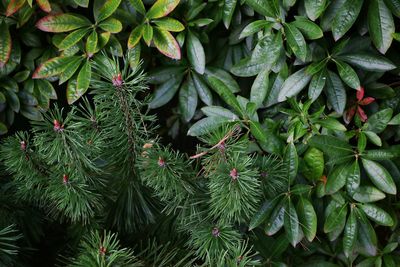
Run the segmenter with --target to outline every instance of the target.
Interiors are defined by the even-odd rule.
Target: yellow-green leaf
[[[160,28],[167,31],[174,32],[180,32],[184,30],[185,28],[183,24],[177,20],[172,18],[167,17],[159,19],[155,20],[154,19],[154,23]]]
[[[90,21],[79,16],[72,14],[58,14],[56,15],[49,15],[39,20],[36,25],[40,30],[47,32],[54,32],[56,33],[61,32],[65,32],[70,31],[90,25]]]
[[[128,48],[130,49],[136,46],[139,42],[143,35],[144,29],[144,25],[140,25],[136,27],[131,33],[128,40]]]
[[[120,4],[121,2],[121,0],[106,0],[106,1],[100,9],[96,20],[97,21],[99,22],[104,20],[113,14]]]
[[[172,35],[170,32],[155,28],[154,33],[153,40],[156,47],[162,54],[173,59],[181,59],[181,50],[176,40]]]
[[[12,41],[10,33],[7,24],[3,21],[0,25],[0,33],[1,31],[0,40],[0,68],[2,68],[8,61],[10,57],[12,46]]]
[[[145,16],[149,19],[154,19],[163,17],[167,15],[175,9],[178,4],[179,4],[180,0],[157,0],[150,9]]]
[[[99,27],[105,31],[113,33],[117,33],[121,31],[122,29],[122,23],[118,20],[114,18],[109,18],[103,21],[99,24]]]

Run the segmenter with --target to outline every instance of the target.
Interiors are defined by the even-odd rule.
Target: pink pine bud
[[[238,172],[236,168],[234,168],[230,171],[230,175],[233,181],[236,181],[238,178]]]
[[[164,167],[165,166],[165,162],[163,158],[159,157],[158,161],[158,165],[161,167]]]
[[[220,232],[219,228],[215,227],[212,229],[212,235],[215,237],[219,237],[220,236]]]
[[[121,87],[123,83],[123,80],[121,75],[120,73],[116,76],[114,76],[112,80],[113,86],[117,87]]]
[[[25,141],[21,141],[20,143],[20,147],[22,151],[25,151],[26,149],[26,142]]]
[[[107,251],[105,247],[104,246],[100,246],[99,251],[99,252],[103,257],[105,255]]]
[[[68,175],[64,174],[63,177],[63,182],[64,184],[68,184],[69,180],[69,179]]]
[[[53,122],[54,128],[53,126],[54,131],[59,132],[63,131],[64,129],[64,125],[60,125],[59,121],[58,120],[54,120]]]

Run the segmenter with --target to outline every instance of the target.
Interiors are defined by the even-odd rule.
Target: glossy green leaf
[[[371,225],[367,219],[360,219],[359,221],[358,219],[359,227],[358,236],[357,241],[358,241],[356,245],[358,251],[360,251],[365,255],[371,256],[375,256],[377,253],[377,237],[374,229]],[[361,218],[365,217],[364,213],[361,212],[363,211],[358,211],[358,213]]]
[[[92,32],[88,37],[86,43],[86,52],[89,57],[92,57],[96,51],[96,50],[98,43],[98,36],[96,31],[92,31]]]
[[[370,71],[383,72],[391,70],[397,67],[389,60],[381,56],[370,53],[359,53],[355,52],[351,54],[348,54],[340,55],[340,59],[344,60],[350,64],[365,70]]]
[[[69,104],[73,103],[77,100],[84,94],[85,94],[88,88],[89,88],[91,77],[91,65],[90,61],[86,61],[83,65],[77,77],[76,82],[75,88],[71,86],[72,87],[68,87],[67,92],[67,99]]]
[[[391,119],[393,114],[393,110],[391,108],[387,108],[379,111],[375,113],[368,118],[368,125],[367,130],[377,133],[381,133],[387,126]]]
[[[394,222],[391,216],[385,211],[379,207],[373,204],[368,203],[362,204],[358,205],[364,212],[367,216],[369,218],[377,223],[377,224],[385,226],[391,226],[395,223]]]
[[[139,12],[140,14],[144,15],[146,12],[144,5],[142,1],[143,0],[129,0],[129,3],[133,6],[135,10]]]
[[[293,52],[300,60],[305,61],[305,60],[307,56],[307,46],[304,38],[301,32],[292,24],[287,24],[287,22],[284,26],[287,41],[290,47]]]
[[[297,212],[299,220],[299,224],[300,224],[305,236],[309,242],[313,241],[316,235],[317,227],[317,216],[316,214],[313,206],[309,200],[303,197],[300,197],[297,206]]]
[[[336,137],[327,135],[320,135],[316,136],[313,136],[309,141],[309,145],[313,147],[315,147],[323,151],[326,155],[330,155],[335,157],[338,156],[342,156],[340,157],[347,156],[353,154],[353,151],[351,146],[346,142]]]
[[[61,56],[60,57],[56,57],[48,60],[41,64],[35,71],[32,77],[33,79],[37,79],[50,77],[58,75],[64,71],[70,62],[74,61],[79,57],[77,56],[65,57]]]
[[[257,61],[253,61],[250,57],[246,57],[241,60],[231,68],[230,72],[239,77],[251,77],[257,75],[263,71],[268,70],[272,67],[266,62],[261,60]]]
[[[80,28],[87,26],[90,26],[90,21],[81,17],[77,15],[64,13],[65,14],[49,15],[44,17],[37,22],[36,25],[40,30],[47,32],[53,32],[55,33],[71,31]]]
[[[79,29],[72,32],[66,36],[58,46],[58,47],[60,50],[64,50],[69,48],[74,45],[78,42],[86,35],[89,30],[86,28],[82,28],[84,29]]]
[[[331,130],[338,131],[345,131],[347,130],[345,126],[342,124],[336,119],[330,117],[326,117],[316,121],[316,123],[320,124],[323,127]]]
[[[357,238],[358,228],[358,224],[356,215],[354,211],[355,207],[351,207],[350,215],[349,216],[347,220],[346,225],[344,229],[343,244],[343,250],[346,257],[349,258],[353,253],[353,249]]]
[[[224,82],[217,78],[212,76],[208,77],[207,78],[211,88],[229,105],[237,112],[241,115],[242,110],[235,96],[234,95]]]
[[[327,233],[331,232],[332,231],[336,228],[341,225],[341,221],[344,220],[345,220],[347,213],[347,204],[344,204],[333,209],[327,217],[324,224],[324,232]]]
[[[144,25],[139,25],[132,31],[128,39],[128,48],[131,49],[135,47],[139,42],[143,35],[144,29]]]
[[[309,18],[313,21],[315,21],[318,17],[322,16],[321,15],[324,11],[327,5],[327,1],[325,0],[306,0],[304,1],[305,9],[306,13]]]
[[[210,117],[223,117],[232,120],[237,120],[239,119],[238,116],[229,110],[225,108],[218,106],[207,106],[202,108],[201,107],[202,112],[206,115]]]
[[[287,178],[291,181],[294,180],[297,174],[299,162],[297,152],[295,145],[292,142],[288,144],[284,153],[284,163],[286,167]]]
[[[388,50],[392,42],[393,38],[392,34],[395,32],[395,26],[393,18],[391,12],[388,8],[383,0],[369,0],[368,15],[368,26],[371,39],[377,49],[383,54]]]
[[[144,27],[143,35],[143,39],[147,45],[148,46],[150,46],[151,42],[153,38],[153,27],[148,24],[145,24]]]
[[[180,86],[182,79],[181,75],[180,77],[175,77],[170,79],[159,86],[155,89],[154,95],[150,103],[149,104],[149,108],[154,109],[162,106],[170,101],[173,97],[177,91]]]
[[[235,9],[235,8],[237,4],[237,0],[224,0],[224,3],[222,11],[222,19],[225,26],[228,29],[230,25]]]
[[[388,122],[388,125],[400,125],[400,113],[396,115]]]
[[[283,227],[284,223],[285,205],[284,205],[286,201],[284,198],[282,201],[278,203],[276,207],[274,209],[270,217],[267,221],[265,228],[265,233],[270,236],[275,234],[276,233]]]
[[[154,31],[154,35],[153,40],[156,47],[162,54],[173,59],[178,59],[178,61],[181,57],[181,51],[179,45],[175,39],[170,32],[155,28]],[[163,0],[158,0],[161,1]]]
[[[119,33],[122,29],[122,23],[118,20],[114,18],[109,18],[99,23],[99,26],[102,30],[113,33]]]
[[[241,90],[237,82],[229,73],[222,69],[211,67],[207,67],[205,71],[205,74],[207,81],[209,77],[214,77],[218,79],[224,83],[229,89],[232,93],[236,93],[241,91]]]
[[[282,37],[280,33],[273,35],[269,35],[261,39],[257,44],[254,49],[252,54],[250,63],[257,64],[263,66],[263,69],[270,70],[279,57],[282,49]]]
[[[302,69],[292,74],[283,84],[279,93],[278,99],[279,103],[284,101],[288,98],[296,95],[308,84],[311,79],[311,75],[307,74],[305,68]]]
[[[337,60],[338,61],[335,61],[339,74],[340,78],[350,87],[357,90],[360,88],[360,81],[356,72],[347,64],[341,61]]]
[[[327,72],[324,70],[320,71],[317,74],[313,75],[311,81],[309,85],[308,91],[308,95],[311,100],[312,98],[312,101],[315,101],[320,95],[325,85],[327,77]]]
[[[253,216],[249,224],[249,231],[253,230],[254,229],[260,225],[269,218],[275,207],[280,200],[280,198],[275,198],[271,200],[265,200],[263,204],[260,208]]]
[[[375,187],[373,186],[359,186],[361,187],[357,188],[352,196],[354,200],[355,200],[362,203],[366,203],[375,202],[384,199],[386,195],[381,191]]]
[[[167,31],[174,32],[180,32],[184,30],[185,28],[185,27],[182,23],[175,19],[167,17],[165,17],[160,19],[154,20],[154,23],[160,28]]]
[[[97,16],[96,21],[99,22],[100,22],[106,19],[112,15],[116,10],[120,4],[121,2],[121,0],[106,0],[100,9]]]
[[[335,72],[328,71],[325,90],[329,103],[330,103],[335,111],[339,114],[343,114],[346,104],[346,92],[344,87],[340,79],[337,74],[333,73]]]
[[[267,95],[269,88],[269,71],[266,71],[266,70],[259,73],[254,81],[250,91],[250,101],[254,103],[255,103],[257,108],[261,107],[263,102]]]
[[[304,155],[304,165],[303,163],[304,168],[302,172],[306,177],[307,178],[313,181],[317,181],[318,180],[322,177],[324,169],[324,159],[323,152],[316,148],[312,147],[308,149]]]
[[[313,22],[304,17],[299,16],[295,16],[296,20],[291,23],[293,25],[301,31],[305,38],[310,40],[319,39],[319,38],[323,37],[323,33],[319,26]]]
[[[379,136],[375,133],[371,131],[364,131],[364,133],[370,141],[374,144],[378,146],[382,146],[382,142]]]
[[[362,5],[364,1],[362,0],[346,0],[346,2],[341,6],[332,22],[332,31],[334,38],[336,41],[342,37],[352,26],[356,20],[361,10]]]
[[[199,76],[195,73],[192,73],[192,78],[198,94],[201,100],[207,105],[212,105],[213,101],[213,97],[211,92],[203,78]]]
[[[196,72],[200,74],[204,74],[205,68],[205,56],[204,49],[199,39],[190,31],[188,31],[187,36],[187,53],[189,61]]]
[[[179,4],[180,0],[157,0],[150,9],[145,16],[149,19],[155,19],[167,16],[167,15],[175,9],[178,4]]]
[[[347,191],[350,195],[352,194],[359,188],[360,184],[360,180],[361,178],[359,164],[358,160],[355,160],[352,164],[348,166],[348,170],[346,180],[346,187]]]
[[[270,17],[274,17],[274,14],[272,13],[272,9],[266,1],[262,0],[246,0],[246,4],[250,6],[252,8],[258,13],[264,16]]]
[[[394,15],[400,18],[400,2],[397,0],[385,0],[383,1],[387,4],[386,5],[391,11]]]
[[[296,246],[298,241],[299,235],[299,222],[297,213],[295,208],[291,200],[290,198],[286,203],[284,219],[284,226],[287,238],[294,248]]]
[[[222,125],[228,123],[230,120],[226,118],[222,117],[208,117],[200,120],[193,124],[188,131],[187,135],[194,136],[200,136],[206,134],[207,134],[218,128]]]
[[[378,163],[368,159],[362,158],[362,160],[363,166],[367,174],[370,179],[375,185],[375,186],[381,190],[386,193],[395,195],[397,191],[396,186],[391,175],[389,173],[383,166]]]
[[[266,134],[266,133],[261,126],[262,125],[258,122],[254,121],[249,121],[250,127],[250,131],[255,138],[261,143],[266,143],[268,138],[268,137]]]
[[[333,194],[335,193],[343,187],[346,183],[346,178],[348,177],[350,170],[350,166],[346,164],[341,164],[343,165],[335,166],[335,167],[328,176],[326,186],[326,193],[329,194]]]
[[[84,59],[83,57],[74,57],[74,59],[68,62],[65,66],[65,67],[59,76],[59,84],[61,84],[65,82],[71,78],[75,73],[78,68],[80,67],[81,63]]]
[[[184,82],[180,89],[179,94],[179,106],[181,114],[183,118],[186,122],[190,121],[193,117],[197,107],[197,103],[198,99],[197,92],[192,80],[190,76],[188,79],[189,80]]]
[[[12,41],[10,33],[7,25],[5,22],[1,22],[0,25],[0,32],[2,33],[0,37],[0,68],[2,68],[8,61],[10,57],[11,53],[12,45]]]
[[[262,30],[267,28],[272,27],[272,23],[268,21],[264,20],[257,20],[250,23],[244,28],[240,34],[239,38],[244,38],[254,34]]]

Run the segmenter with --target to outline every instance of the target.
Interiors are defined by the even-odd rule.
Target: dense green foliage
[[[400,185],[400,117],[399,42],[400,2],[396,0],[126,0],[71,0],[63,1],[1,0],[0,5],[0,136],[12,132],[0,142],[0,265],[8,266],[57,265],[66,266],[398,266],[400,261],[400,234],[397,192]],[[13,123],[21,115],[32,121],[28,130],[14,133]],[[47,256],[47,260],[29,262],[38,255]],[[181,150],[164,143],[171,139]],[[61,236],[50,238],[52,229]]]

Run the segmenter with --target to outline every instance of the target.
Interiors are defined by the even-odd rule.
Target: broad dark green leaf
[[[342,124],[336,119],[330,117],[326,117],[316,121],[316,123],[320,124],[323,127],[331,130],[338,131],[345,131],[347,130],[345,126]]]
[[[204,49],[199,39],[190,31],[188,31],[187,36],[187,53],[189,61],[196,72],[200,74],[204,74],[205,68],[205,56]]]
[[[240,38],[244,38],[249,36],[262,30],[267,28],[272,27],[272,22],[271,22],[264,20],[257,20],[248,24],[242,31],[239,37]]]
[[[253,8],[256,12],[264,16],[270,17],[274,17],[274,15],[272,11],[273,10],[268,3],[264,0],[246,0],[246,4]]]
[[[58,46],[58,47],[60,50],[64,50],[69,48],[74,45],[78,42],[86,35],[89,30],[86,28],[82,28],[84,29],[79,29],[72,32],[66,36]]]
[[[207,81],[210,77],[214,77],[222,81],[229,89],[232,93],[237,93],[241,91],[241,90],[236,80],[227,72],[225,70],[213,67],[207,67],[205,71]]]
[[[190,76],[188,79],[189,80],[184,82],[180,89],[179,94],[179,106],[181,114],[183,118],[186,122],[190,121],[193,117],[197,107],[198,98],[196,89],[192,80]]]
[[[327,179],[326,188],[326,193],[329,194],[333,194],[335,193],[343,187],[346,183],[346,178],[348,177],[350,170],[350,165],[346,164],[341,164],[343,165],[335,166],[335,167],[329,174]]]
[[[386,195],[381,191],[375,187],[373,186],[361,186],[356,190],[355,191],[353,195],[352,194],[353,199],[359,202],[364,203],[375,202],[384,199]]]
[[[316,136],[313,136],[309,141],[309,145],[313,147],[315,147],[323,151],[325,155],[329,155],[334,157],[339,156],[339,157],[348,156],[352,154],[353,154],[353,150],[351,146],[346,142],[336,137],[327,135],[320,135]]]
[[[98,43],[98,36],[96,31],[92,31],[92,32],[87,39],[86,44],[86,52],[88,56],[88,57],[92,57],[96,51],[96,50]]]
[[[263,68],[268,70],[272,68],[273,64],[276,62],[280,55],[282,48],[282,34],[278,33],[272,36],[272,34],[262,38],[257,44],[252,53],[251,58],[251,63],[260,65],[264,66]]]
[[[240,114],[242,113],[242,110],[236,98],[232,92],[227,86],[226,83],[225,83],[216,77],[210,76],[211,77],[207,77],[209,83],[212,89],[229,105],[237,112]]]
[[[161,84],[169,81],[170,79],[174,79],[178,77],[182,77],[184,75],[185,71],[185,67],[181,66],[167,66],[159,68],[158,68],[151,71],[147,74],[147,78],[150,84]]]
[[[304,17],[299,16],[295,16],[296,20],[291,23],[293,25],[299,29],[303,34],[305,38],[311,40],[318,39],[322,37],[323,37],[323,33],[321,29],[320,29],[318,25]]]
[[[311,81],[309,85],[308,92],[308,97],[314,101],[319,97],[325,85],[327,77],[327,73],[325,69],[321,71],[320,71],[316,74],[313,75]]]
[[[368,23],[369,33],[372,41],[377,49],[383,54],[388,50],[392,42],[393,38],[392,34],[395,32],[395,26],[393,18],[391,12],[385,4],[384,0],[369,0],[368,15]]]
[[[325,221],[324,226],[324,232],[327,233],[334,231],[334,230],[342,225],[342,221],[345,220],[347,213],[347,204],[345,204],[334,208],[328,215]]]
[[[375,113],[368,118],[368,125],[367,130],[377,133],[381,133],[387,126],[392,117],[394,111],[390,108],[386,108],[379,111]]]
[[[295,208],[290,198],[289,198],[287,202],[286,203],[284,219],[284,226],[287,238],[294,248],[296,246],[299,238],[299,230],[300,232],[299,226],[299,222],[297,213]]]
[[[306,73],[306,68],[304,68],[292,74],[283,84],[279,93],[278,99],[279,103],[284,101],[288,98],[296,95],[308,84],[311,79],[311,75],[310,75]]]
[[[305,6],[305,10],[308,17],[313,21],[315,21],[324,11],[327,5],[327,1],[325,0],[305,0],[304,2]]]
[[[294,180],[297,174],[299,161],[295,145],[291,141],[287,146],[284,155],[284,162],[288,179],[290,181]]]
[[[293,24],[287,23],[283,25],[285,26],[284,27],[287,41],[290,47],[293,52],[301,61],[305,61],[307,56],[307,45],[304,38],[302,34]]]
[[[389,60],[382,56],[373,54],[371,53],[366,53],[362,52],[362,53],[355,52],[351,54],[344,54],[339,56],[339,58],[355,66],[368,71],[385,72],[396,68],[396,65],[395,65]]]
[[[316,235],[317,227],[317,216],[315,212],[314,208],[309,200],[301,196],[299,199],[297,206],[297,212],[299,220],[299,224],[300,224],[304,233],[304,234],[308,241],[312,242]]]
[[[350,87],[357,90],[360,88],[360,81],[357,74],[348,64],[343,62],[339,60],[336,60],[335,62],[341,79]]]
[[[222,117],[226,118],[230,120],[237,120],[239,119],[238,116],[229,110],[225,108],[218,106],[207,106],[202,108],[201,107],[202,112],[209,117]]]
[[[351,195],[359,188],[360,184],[360,171],[359,164],[358,160],[355,160],[352,164],[348,166],[348,171],[346,179],[346,186],[347,192]]]
[[[200,136],[206,134],[207,134],[218,128],[222,125],[228,123],[230,120],[226,118],[222,117],[208,117],[202,119],[198,121],[190,127],[187,134],[191,136]]]
[[[169,102],[173,97],[177,91],[180,86],[182,79],[182,77],[175,77],[162,84],[156,88],[153,98],[149,104],[149,108],[153,109],[156,108],[160,107]]]
[[[149,19],[155,19],[167,16],[167,15],[175,9],[178,4],[179,4],[180,0],[157,0],[150,9],[145,16]]]
[[[340,79],[337,74],[333,73],[335,72],[328,71],[326,82],[325,92],[327,96],[329,102],[332,106],[335,111],[339,114],[343,114],[346,104],[346,92],[344,87]]]
[[[367,174],[370,179],[375,185],[375,186],[381,190],[386,193],[395,195],[397,191],[396,186],[391,175],[389,173],[383,166],[376,162],[362,158],[362,160],[363,166]]]
[[[357,250],[369,256],[375,256],[377,253],[377,237],[374,229],[371,225],[367,219],[360,219],[359,221],[358,219],[359,228],[357,241],[356,246]],[[361,217],[365,217],[364,213],[361,212],[363,211],[358,211],[358,213]]]
[[[255,61],[251,60],[251,57],[247,57],[242,59],[239,62],[233,66],[232,67],[230,71],[235,75],[239,77],[251,77],[257,75],[266,69],[268,72],[271,67],[271,65],[266,62],[261,60]]]
[[[237,0],[224,0],[224,3],[222,13],[222,19],[225,26],[228,29],[230,25],[232,18],[237,2]]]
[[[330,31],[332,27],[332,23],[338,13],[340,9],[344,4],[347,0],[334,0],[336,1],[331,1],[323,14],[321,18],[321,22],[320,25],[324,32],[325,31]]]
[[[322,151],[316,148],[312,147],[308,149],[304,155],[304,162],[303,166],[305,167],[302,171],[305,176],[309,179],[313,181],[317,181],[322,177],[324,169],[324,157]]]
[[[281,200],[274,209],[270,217],[267,221],[265,229],[265,233],[270,236],[275,234],[276,233],[283,227],[284,223],[285,205],[286,199]]]
[[[212,105],[213,101],[212,93],[211,92],[203,78],[199,76],[195,73],[192,73],[192,78],[198,94],[201,100],[207,105]]]
[[[266,133],[261,126],[262,125],[258,122],[249,120],[250,127],[250,131],[255,138],[261,143],[266,143],[268,139],[268,137]]]
[[[265,99],[269,89],[269,71],[266,71],[266,70],[259,73],[253,83],[250,93],[250,101],[254,103],[255,103],[257,108],[261,107],[264,100]]]
[[[394,15],[400,18],[400,2],[397,0],[384,0],[384,3],[385,1],[387,7],[391,10]]]
[[[271,200],[265,200],[263,204],[260,208],[253,216],[249,224],[249,231],[253,230],[254,229],[260,225],[269,218],[269,217],[277,204],[281,199],[277,197]]]
[[[358,228],[358,224],[356,215],[354,209],[357,207],[351,207],[351,209],[349,217],[348,217],[344,231],[343,242],[343,250],[346,257],[349,258],[353,253],[353,249],[357,238]]]
[[[89,87],[91,78],[91,66],[90,61],[86,61],[83,65],[78,74],[75,85],[73,86],[68,86],[67,91],[67,99],[69,104],[73,103],[77,100],[86,92]]]
[[[143,0],[129,0],[129,2],[135,9],[137,11],[141,14],[144,15],[146,13],[144,5],[142,1]]]
[[[379,207],[373,204],[362,204],[358,205],[364,212],[367,216],[369,218],[377,223],[377,224],[385,226],[391,226],[395,223],[394,222],[391,216],[385,211]]]
[[[346,0],[346,1],[341,7],[338,11],[332,23],[332,31],[335,41],[336,41],[342,37],[352,26],[356,20],[361,10],[362,5],[364,1],[362,0]]]

